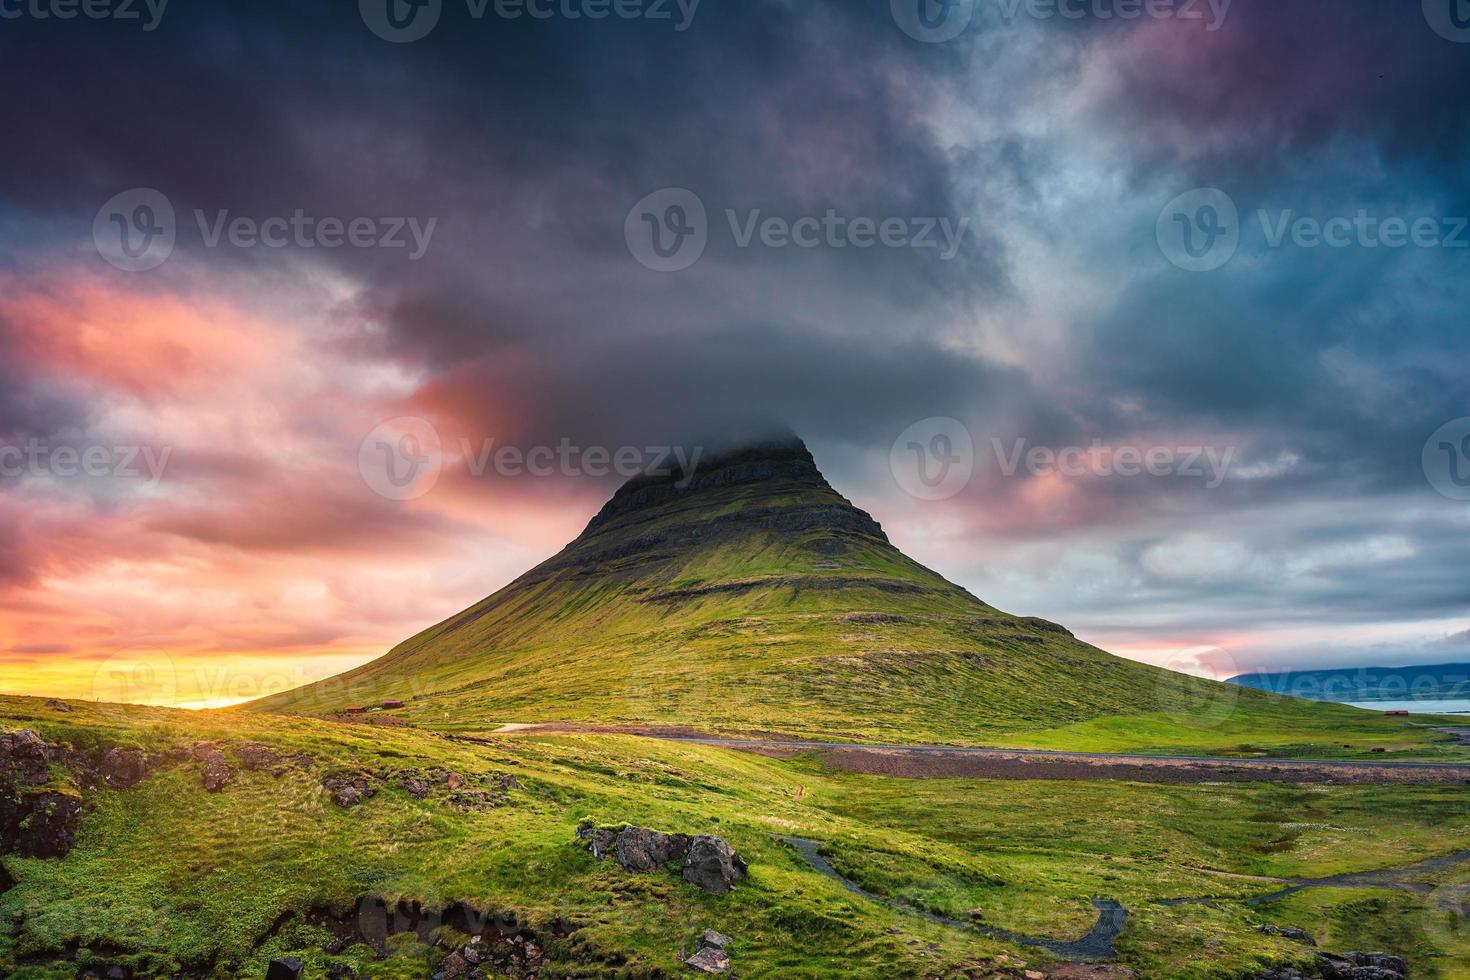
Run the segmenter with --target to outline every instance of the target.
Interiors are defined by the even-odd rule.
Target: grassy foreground
[[[825,771],[811,758],[780,761],[711,748],[605,735],[503,736],[484,746],[421,730],[231,712],[193,712],[83,705],[66,714],[33,699],[0,699],[0,729],[30,728],[52,743],[131,745],[155,752],[209,739],[224,747],[247,740],[308,757],[277,775],[239,770],[221,793],[206,793],[194,761],[164,765],[134,790],[89,789],[76,848],[62,860],[3,858],[14,884],[0,898],[12,935],[0,934],[0,972],[22,978],[71,977],[77,968],[59,957],[127,962],[143,975],[168,976],[186,968],[213,977],[262,977],[271,955],[301,954],[311,980],[325,976],[328,961],[352,964],[363,977],[426,977],[437,955],[429,946],[402,941],[381,961],[360,945],[326,956],[327,935],[292,919],[262,943],[287,910],[348,909],[363,895],[435,904],[464,901],[509,915],[546,937],[544,977],[685,976],[675,955],[707,926],[733,936],[734,975],[745,977],[1014,977],[1047,964],[1047,955],[920,919],[861,898],[812,871],[776,834],[818,839],[837,870],[869,890],[921,908],[1033,935],[1075,939],[1091,925],[1090,897],[1116,897],[1133,911],[1119,943],[1120,961],[1142,978],[1235,978],[1302,954],[1302,947],[1255,931],[1269,920],[1305,927],[1334,948],[1387,948],[1411,958],[1417,978],[1470,978],[1470,939],[1457,921],[1438,916],[1430,894],[1316,890],[1270,906],[1248,907],[1240,899],[1274,890],[1249,876],[1306,877],[1400,865],[1470,847],[1470,813],[1463,788],[1232,786],[893,780]],[[727,896],[707,895],[670,873],[634,875],[592,857],[573,840],[583,818],[725,837],[750,862],[751,876]],[[438,766],[475,778],[512,772],[519,782],[505,805],[481,811],[456,809],[439,793],[421,801],[396,786],[395,773]],[[320,784],[324,774],[349,767],[381,775],[378,795],[350,810],[334,806]],[[1154,899],[1216,895],[1216,904],[1166,907]],[[1464,867],[1430,886],[1470,881]],[[549,935],[558,919],[575,926],[564,939]]]

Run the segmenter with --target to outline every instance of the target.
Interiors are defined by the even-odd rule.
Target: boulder
[[[498,783],[499,787],[502,791],[517,790],[522,788],[520,782],[514,775],[508,774],[503,774],[499,776]]]
[[[45,702],[45,706],[51,709],[65,713],[72,712],[72,707],[67,703],[57,699],[49,699]]]
[[[209,792],[219,792],[233,779],[233,771],[222,752],[216,750],[208,753],[203,760],[205,764],[201,774],[202,785]]]
[[[1304,930],[1292,927],[1280,927],[1272,925],[1264,925],[1259,927],[1259,931],[1264,934],[1289,939],[1307,945],[1315,947],[1317,944],[1314,938]]]
[[[1375,968],[1407,976],[1408,968],[1405,960],[1397,956],[1382,952],[1347,952],[1343,957],[1360,967]]]
[[[266,975],[266,980],[299,980],[302,974],[302,961],[293,957],[285,957],[271,960]]]
[[[191,747],[190,752],[195,761],[205,761],[208,756],[218,750],[214,743],[205,741],[196,743]]]
[[[730,937],[711,929],[706,929],[703,934],[702,938],[702,942],[705,947],[712,947],[720,949],[726,949],[733,941]]]
[[[49,775],[49,757],[47,744],[35,733],[27,729],[0,734],[0,784],[29,785],[41,785],[47,782]]]
[[[722,838],[709,835],[701,835],[694,838],[689,847],[683,872],[683,879],[709,892],[723,894],[731,891],[735,882],[744,879],[748,872],[747,865]]]
[[[447,788],[452,791],[458,790],[465,785],[465,778],[460,774],[456,772],[451,772],[446,777]]]
[[[469,965],[465,958],[458,952],[452,952],[439,963],[439,973],[447,980],[452,980],[465,976],[469,969]]]
[[[730,968],[730,958],[723,950],[712,947],[707,947],[685,960],[685,966],[698,971],[711,974],[719,974],[728,972]]]
[[[119,789],[132,789],[144,780],[149,773],[146,758],[140,750],[134,749],[111,748],[104,753],[98,766],[98,771],[101,777],[110,788]]]
[[[686,835],[670,835],[644,828],[628,827],[618,833],[614,845],[615,857],[624,869],[637,873],[650,873],[662,867],[671,861],[684,859],[689,854],[690,840]]]

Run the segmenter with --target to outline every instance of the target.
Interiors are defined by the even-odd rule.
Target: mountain
[[[997,610],[898,551],[877,522],[830,487],[804,443],[793,437],[747,446],[705,461],[692,473],[636,478],[621,488],[568,547],[488,598],[405,641],[381,658],[341,676],[253,703],[258,709],[323,715],[391,699],[408,703],[398,715],[418,725],[467,730],[510,721],[680,725],[720,732],[765,732],[873,740],[975,742],[1090,723],[1089,736],[1106,736],[1107,718],[1131,717],[1130,744],[1169,744],[1175,729],[1193,724],[1223,703],[1242,732],[1273,700],[1121,659],[1078,640],[1062,625]]]
[[[1396,667],[1368,667],[1246,674],[1231,678],[1228,682],[1253,689],[1307,699],[1328,701],[1423,700],[1470,697],[1470,664],[1439,664]]]

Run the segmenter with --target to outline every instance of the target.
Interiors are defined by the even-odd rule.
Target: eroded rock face
[[[35,733],[28,730],[0,734],[0,784],[23,785],[41,785],[47,782],[49,774],[49,757],[47,744]]]
[[[81,814],[81,799],[58,791],[40,791],[10,795],[0,793],[0,853],[15,853],[21,856],[46,859],[63,857],[74,847]]]
[[[722,838],[709,835],[701,835],[694,838],[689,848],[683,873],[685,880],[709,892],[719,894],[727,893],[733,889],[734,883],[745,878],[748,872],[747,865]]]

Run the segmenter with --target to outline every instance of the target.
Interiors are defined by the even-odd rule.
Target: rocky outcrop
[[[734,883],[747,877],[748,869],[746,864],[722,838],[701,834],[692,841],[682,874],[685,880],[709,892],[723,894],[732,890]]]
[[[14,853],[20,856],[45,859],[64,857],[75,845],[81,811],[81,798],[58,791],[34,791],[11,794],[0,793],[0,854]]]
[[[23,857],[52,858],[65,856],[74,846],[80,818],[81,802],[79,798],[61,791],[35,789],[47,784],[50,778],[50,761],[53,753],[60,750],[47,744],[39,735],[27,729],[14,732],[0,733],[0,854],[14,853]]]
[[[47,744],[35,733],[28,730],[0,734],[0,785],[41,785],[47,782],[49,775],[49,756]]]
[[[1381,952],[1351,952],[1342,955],[1327,953],[1319,954],[1315,971],[1307,972],[1295,967],[1279,967],[1258,975],[1255,980],[1313,980],[1316,976],[1326,980],[1408,980],[1409,974],[1406,962],[1400,957]]]
[[[682,874],[685,880],[713,893],[728,893],[735,883],[747,876],[747,865],[722,838],[709,835],[668,834],[645,828],[625,826],[616,831],[598,827],[591,821],[582,821],[577,830],[577,838],[587,842],[588,849],[599,860],[612,853],[621,867],[633,873],[650,873],[677,862],[684,862]]]
[[[636,873],[650,873],[660,869],[672,861],[683,860],[689,855],[691,841],[687,835],[671,835],[638,827],[627,827],[617,834],[614,845],[614,854],[619,864],[626,870]]]

